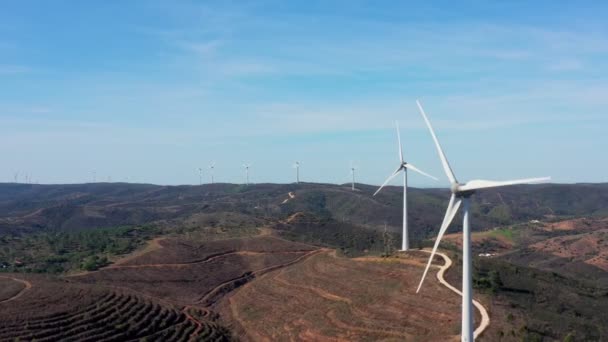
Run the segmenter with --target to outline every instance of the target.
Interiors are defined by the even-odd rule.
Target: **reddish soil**
[[[602,221],[597,221],[585,218],[579,218],[575,219],[567,220],[556,222],[550,223],[546,223],[543,228],[544,230],[551,231],[568,231],[577,230],[579,231],[592,229],[596,223]]]
[[[0,303],[12,301],[20,297],[23,293],[31,288],[31,283],[28,281],[13,277],[4,276],[0,276]]]
[[[306,244],[294,243],[265,234],[259,237],[217,241],[196,245],[177,239],[157,239],[152,241],[146,249],[131,255],[124,260],[102,270],[74,275],[60,279],[30,275],[20,276],[9,275],[0,277],[0,340],[11,340],[15,339],[45,341],[87,341],[134,340],[141,339],[169,341],[204,340],[225,341],[230,334],[218,321],[218,316],[208,308],[215,302],[238,287],[268,272],[292,265],[320,251]]]
[[[471,237],[472,243],[476,250],[482,250],[478,247],[484,247],[482,251],[489,253],[499,253],[513,249],[514,243],[503,235],[497,234],[493,231],[484,231],[482,232],[472,232]],[[454,233],[452,234],[446,234],[442,240],[442,241],[446,241],[462,249],[462,233]]]
[[[193,337],[198,326],[195,322],[172,306],[163,304],[127,291],[113,291],[99,287],[68,283],[64,281],[38,276],[28,275],[26,281],[31,287],[28,291],[11,302],[0,303],[0,340],[47,341],[102,341],[138,339],[145,338],[149,340],[177,341]],[[23,275],[14,275],[20,279]]]
[[[220,240],[201,243],[194,243],[180,239],[160,239],[156,240],[160,248],[156,248],[123,261],[115,264],[120,266],[137,265],[164,264],[176,264],[197,263],[208,259],[213,256],[243,251],[267,253],[273,253],[278,251],[307,252],[317,248],[312,246],[288,241],[265,234],[265,236]]]
[[[223,318],[231,321],[231,325],[243,340],[268,341],[282,340],[335,341],[367,340],[372,341],[445,341],[459,339],[460,298],[435,281],[429,281],[424,291],[416,296],[415,291],[419,277],[411,276],[421,274],[424,260],[390,261],[337,258],[329,251],[322,251],[292,266],[268,273],[247,284],[219,303],[218,307]]]
[[[599,230],[573,235],[562,236],[548,239],[531,245],[532,249],[554,255],[560,257],[578,261],[582,261],[588,264],[602,269],[608,272],[608,227]]]
[[[303,244],[295,243],[270,236],[214,241],[195,246],[180,240],[163,240],[157,241],[161,247],[117,265],[113,265],[98,271],[72,277],[73,281],[121,288],[129,288],[143,294],[181,305],[209,305],[225,293],[253,279],[264,272],[289,265],[314,251],[313,247]]]

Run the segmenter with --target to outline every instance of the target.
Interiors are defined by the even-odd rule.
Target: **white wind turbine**
[[[294,169],[295,167],[296,173],[296,184],[299,184],[299,174],[300,162],[298,161],[296,161],[293,166]]]
[[[436,180],[438,179],[420,170],[411,164],[404,161],[399,129],[398,122],[396,122],[396,127],[397,131],[399,154],[399,159],[400,163],[398,168],[392,173],[373,195],[374,196],[379,193],[384,186],[385,186],[395,177],[401,172],[403,172],[403,223],[402,246],[402,251],[407,251],[409,248],[409,241],[407,219],[407,171],[411,170],[423,175],[432,179]]]
[[[245,167],[246,181],[246,185],[249,185],[249,169],[251,166],[251,164],[245,163],[247,164],[243,164],[244,169]]]
[[[351,186],[351,190],[354,191],[355,191],[355,173],[356,167],[355,167],[353,162],[351,160],[351,164],[350,167],[352,179]]]
[[[425,278],[429,269],[442,237],[462,204],[463,208],[463,247],[462,302],[462,314],[461,341],[466,342],[472,342],[474,339],[472,301],[472,273],[470,215],[470,197],[474,194],[476,190],[510,185],[536,183],[550,180],[550,177],[522,179],[517,180],[505,181],[474,180],[464,183],[459,183],[456,178],[441,147],[433,129],[419,101],[416,101],[419,110],[424,119],[436,146],[444,171],[450,181],[452,194],[442,223],[439,232],[423,275],[416,292],[419,292]]]
[[[214,184],[214,174],[215,162],[212,162],[209,167],[210,170],[211,184]]]

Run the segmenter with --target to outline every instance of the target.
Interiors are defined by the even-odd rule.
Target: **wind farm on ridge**
[[[608,342],[608,187],[606,149],[608,72],[607,3],[595,2],[313,2],[156,0],[131,2],[3,2],[0,12],[0,170],[0,341],[75,342],[164,341],[258,342],[281,341],[340,342],[352,341],[463,342]]]

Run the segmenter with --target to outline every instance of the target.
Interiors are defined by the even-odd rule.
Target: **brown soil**
[[[471,235],[472,244],[478,251],[480,246],[485,245],[484,252],[491,253],[501,253],[512,249],[514,245],[513,242],[506,237],[496,233],[490,230],[491,231],[473,232]],[[442,241],[446,241],[462,249],[462,233],[453,233],[451,234],[446,234],[442,240]]]
[[[415,291],[419,277],[411,276],[421,274],[424,260],[406,260],[385,262],[378,258],[347,259],[334,257],[331,251],[322,251],[290,267],[268,273],[245,285],[218,305],[223,318],[230,320],[232,325],[243,340],[268,341],[282,340],[335,341],[368,340],[379,341],[443,341],[456,339],[459,332],[460,299],[446,288],[433,281],[429,281],[424,292],[416,296]]]
[[[548,239],[531,245],[531,248],[537,251],[548,253],[556,256],[573,260],[582,261],[588,264],[602,269],[608,272],[608,227],[591,232],[573,235],[563,236]]]
[[[32,286],[29,281],[13,277],[5,276],[0,276],[0,303],[4,303],[12,301],[18,299],[25,291],[30,290]]]
[[[0,341],[20,340],[25,341],[89,341],[112,340],[138,340],[144,338],[151,340],[176,341],[189,338],[199,328],[195,322],[172,306],[163,304],[129,291],[113,290],[96,286],[88,286],[37,275],[19,275],[19,281],[23,281],[25,287],[18,295],[11,297],[10,302],[6,301],[0,303]],[[221,332],[214,324],[207,324],[207,331]]]
[[[210,305],[224,295],[266,272],[290,265],[301,260],[315,250],[313,247],[266,235],[257,237],[213,241],[195,245],[179,239],[167,239],[157,240],[160,247],[97,271],[74,276],[69,279],[83,283],[101,285],[117,288],[127,288],[148,296],[179,305],[194,305],[202,307]]]

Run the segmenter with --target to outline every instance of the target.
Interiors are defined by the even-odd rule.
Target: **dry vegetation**
[[[0,276],[0,303],[7,302],[14,299],[17,296],[23,291],[25,290],[27,285],[23,282],[12,278],[13,277],[8,277]]]
[[[335,256],[367,256],[387,252],[388,241],[380,231],[388,220],[389,228],[401,225],[401,191],[392,187],[376,198],[371,196],[375,188],[362,185],[357,193],[343,187],[317,184],[240,186],[216,184],[199,187],[159,187],[150,185],[98,184],[66,186],[0,185],[0,229],[7,233],[0,235],[0,261],[4,274],[0,279],[0,341],[27,340],[154,340],[171,341],[231,339],[227,326],[243,340],[337,340],[434,341],[458,340],[460,329],[460,298],[439,284],[430,273],[421,294],[414,294],[427,255],[395,258],[368,257],[353,259]],[[606,311],[608,221],[590,217],[606,213],[608,186],[561,186],[514,187],[497,196],[490,191],[479,195],[472,207],[477,232],[473,236],[475,253],[497,252],[499,256],[476,258],[475,292],[490,310],[492,324],[480,341],[520,341],[538,337],[560,341],[574,331],[578,340],[605,340],[606,324],[597,313]],[[446,191],[412,189],[411,234],[414,246],[435,234],[447,195]],[[575,219],[547,224],[530,224],[530,220],[553,218],[587,215],[591,219]],[[455,268],[447,273],[448,280],[459,288],[458,252],[453,254]],[[460,251],[460,234],[446,237]],[[54,277],[9,272],[52,272]],[[65,276],[65,272],[99,269],[98,271]],[[566,203],[564,193],[578,200]]]
[[[173,341],[198,340],[204,333],[209,334],[214,330],[217,340],[227,340],[227,332],[213,324],[191,318],[176,308],[128,291],[109,290],[101,287],[73,284],[47,278],[30,276],[28,280],[33,285],[27,294],[9,303],[0,304],[0,341],[20,340],[53,341],[114,341],[139,339]]]
[[[46,341],[59,340],[66,341],[109,341],[146,339],[151,340],[174,341],[199,340],[222,341],[231,339],[230,333],[218,321],[218,316],[207,308],[225,294],[264,273],[293,264],[316,252],[314,247],[269,236],[254,238],[230,239],[195,244],[178,239],[153,240],[144,252],[131,255],[123,261],[95,272],[87,272],[62,278],[10,274],[0,277],[0,341],[12,339]]]
[[[314,247],[302,244],[294,243],[272,237],[259,237],[255,238],[232,239],[208,242],[198,245],[194,245],[178,239],[162,240],[159,243],[162,247],[118,265],[114,265],[95,272],[79,275],[71,278],[79,282],[133,289],[151,296],[183,305],[210,304],[219,295],[249,281],[265,271],[287,265],[314,251]]]
[[[559,257],[566,258],[571,261],[581,261],[585,263],[599,268],[608,272],[608,227],[591,232],[573,235],[554,237],[531,245],[532,249]]]
[[[351,340],[372,341],[444,341],[457,338],[459,332],[460,298],[431,278],[422,294],[415,295],[415,289],[419,278],[412,276],[421,274],[422,262],[403,263],[396,259],[351,259],[336,257],[332,251],[323,251],[291,267],[269,273],[246,285],[219,305],[222,315],[231,319],[233,328],[240,333],[243,340],[257,340],[272,341],[276,340],[341,341]]]

